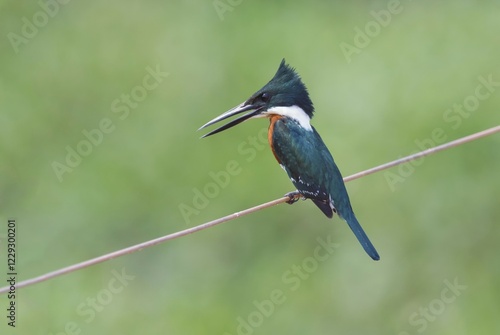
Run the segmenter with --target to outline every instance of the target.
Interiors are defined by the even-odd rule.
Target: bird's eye
[[[265,93],[262,93],[260,97],[262,98],[260,99],[264,102],[268,102],[269,101],[271,97],[269,93],[263,92]]]

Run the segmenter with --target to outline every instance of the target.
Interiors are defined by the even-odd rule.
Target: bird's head
[[[278,70],[272,79],[243,103],[233,108],[210,121],[201,127],[200,129],[204,128],[235,115],[245,112],[247,113],[212,131],[202,137],[206,137],[230,128],[250,118],[267,117],[274,115],[281,115],[285,117],[293,118],[305,128],[310,128],[309,122],[313,115],[314,109],[313,105],[307,90],[300,77],[293,68],[286,64],[283,58]]]

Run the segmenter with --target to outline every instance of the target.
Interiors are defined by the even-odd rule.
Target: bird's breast
[[[274,131],[275,123],[283,117],[280,115],[273,115],[271,116],[270,117],[270,123],[268,131],[268,140],[273,153],[273,154],[280,165],[281,164],[282,164],[276,153],[275,147],[273,141],[273,135]]]

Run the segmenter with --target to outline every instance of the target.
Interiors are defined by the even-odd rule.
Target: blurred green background
[[[1,285],[5,285],[5,238],[7,218],[17,219],[19,281],[169,233],[181,230],[282,196],[294,188],[259,135],[265,134],[267,120],[254,120],[203,141],[197,127],[244,100],[273,76],[283,56],[301,74],[317,110],[313,123],[332,152],[345,176],[420,150],[418,143],[440,144],[499,124],[500,82],[499,6],[497,1],[360,1],[356,2],[168,1],[45,2],[0,2],[0,79],[1,229],[2,246]],[[428,157],[419,162],[354,180],[347,185],[356,214],[382,257],[375,263],[364,252],[343,220],[328,220],[310,201],[270,208],[232,222],[17,291],[18,318],[15,330],[6,326],[7,296],[1,295],[1,334],[421,334],[498,334],[500,309],[500,221],[499,134]],[[229,179],[215,185],[212,175],[224,175],[228,164],[233,165]],[[318,239],[338,244],[328,255]],[[65,161],[71,149],[86,153],[81,158],[69,157],[72,167]],[[460,112],[453,105],[466,104],[470,111]],[[95,142],[89,148],[86,132]]]

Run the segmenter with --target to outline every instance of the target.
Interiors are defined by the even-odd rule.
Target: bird
[[[202,139],[233,127],[251,118],[269,118],[268,139],[272,152],[278,162],[285,171],[297,190],[286,194],[289,198],[288,203],[292,204],[299,200],[310,199],[328,218],[332,218],[334,213],[346,222],[368,255],[374,260],[379,260],[380,256],[361,226],[355,215],[340,171],[327,147],[319,134],[310,122],[315,112],[314,107],[307,89],[298,73],[283,58],[273,78],[244,102],[206,123],[198,129],[203,129],[228,118],[246,112],[228,123],[201,136]]]

